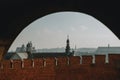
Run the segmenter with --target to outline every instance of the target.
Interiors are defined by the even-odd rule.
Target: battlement
[[[32,59],[16,60],[4,60],[0,62],[0,69],[5,69],[3,68],[7,69],[6,68],[11,69],[15,69],[19,68],[17,69],[28,68],[38,68],[50,66],[49,67],[63,66],[70,65],[70,66],[75,65],[80,65],[84,64],[88,65],[93,64],[102,64],[102,65],[106,63],[111,64],[117,64],[115,63],[120,62],[120,54],[109,54],[108,56],[104,55],[98,55],[90,56],[92,55],[86,56],[79,56],[63,57],[59,57],[43,58]]]
[[[4,60],[0,62],[0,80],[89,80],[119,80],[120,78],[119,76],[120,72],[120,54],[110,54],[108,55],[104,55],[80,56],[61,57],[57,57],[43,58],[34,59],[16,60]]]

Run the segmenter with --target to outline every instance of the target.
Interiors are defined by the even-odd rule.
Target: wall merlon
[[[57,60],[58,66],[62,66],[63,64],[63,66],[67,65],[68,60],[67,57],[58,57]]]
[[[82,56],[82,64],[92,64],[92,61],[93,57],[88,55],[89,56]]]
[[[21,60],[13,60],[13,64],[12,62],[13,66],[13,69],[19,69],[23,68],[24,64],[23,66],[23,61]]]
[[[120,54],[109,54],[109,64],[116,66],[120,66]]]
[[[80,60],[81,60],[79,56],[73,56],[69,58],[70,61],[70,65],[76,65],[80,64]]]
[[[95,55],[95,64],[105,64],[106,62],[105,63],[106,55]]]
[[[55,62],[55,58],[53,57],[49,58],[46,58],[46,66],[55,66],[56,65]]]
[[[24,66],[24,68],[33,68],[34,67],[33,64],[34,66],[33,62],[35,62],[31,59],[29,60],[30,59],[25,59],[23,60]]]
[[[38,59],[34,59],[34,68],[40,68],[44,66],[44,62],[43,58],[36,58]]]

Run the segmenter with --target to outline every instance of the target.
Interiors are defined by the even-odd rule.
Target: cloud
[[[71,27],[70,30],[72,31],[76,31],[76,28],[75,27]]]
[[[70,27],[70,30],[73,31],[84,31],[88,30],[88,27],[84,25],[79,25],[81,26],[74,27]]]
[[[81,31],[84,31],[88,29],[88,27],[84,25],[81,25],[80,28]]]

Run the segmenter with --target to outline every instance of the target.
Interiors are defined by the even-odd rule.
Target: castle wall
[[[106,56],[104,55],[95,55],[95,63],[98,64],[102,64],[100,65],[107,63],[105,62]]]
[[[69,57],[45,58],[34,59],[16,60],[4,60],[0,62],[0,80],[119,80],[120,78],[120,55],[116,54],[110,54],[109,57],[109,63],[105,63],[105,55],[95,55],[95,63],[92,62],[93,58],[93,56],[81,56],[83,57],[77,56]],[[82,63],[79,62],[83,61],[82,62]]]

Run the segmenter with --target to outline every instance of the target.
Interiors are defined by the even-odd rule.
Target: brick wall
[[[95,63],[98,64],[105,64],[105,60],[106,56],[104,55],[95,55]]]
[[[82,56],[82,64],[91,64],[92,62],[92,56]]]
[[[72,57],[67,57],[47,58],[31,59],[27,59],[20,61],[22,60],[2,60],[0,63],[0,80],[120,80],[120,55],[110,54],[109,57],[109,63],[107,64],[105,64],[105,55],[96,55],[95,58],[95,62],[93,65],[92,61],[93,57],[91,56],[82,56],[82,59],[78,56]],[[80,64],[80,61],[82,60],[82,64]]]

